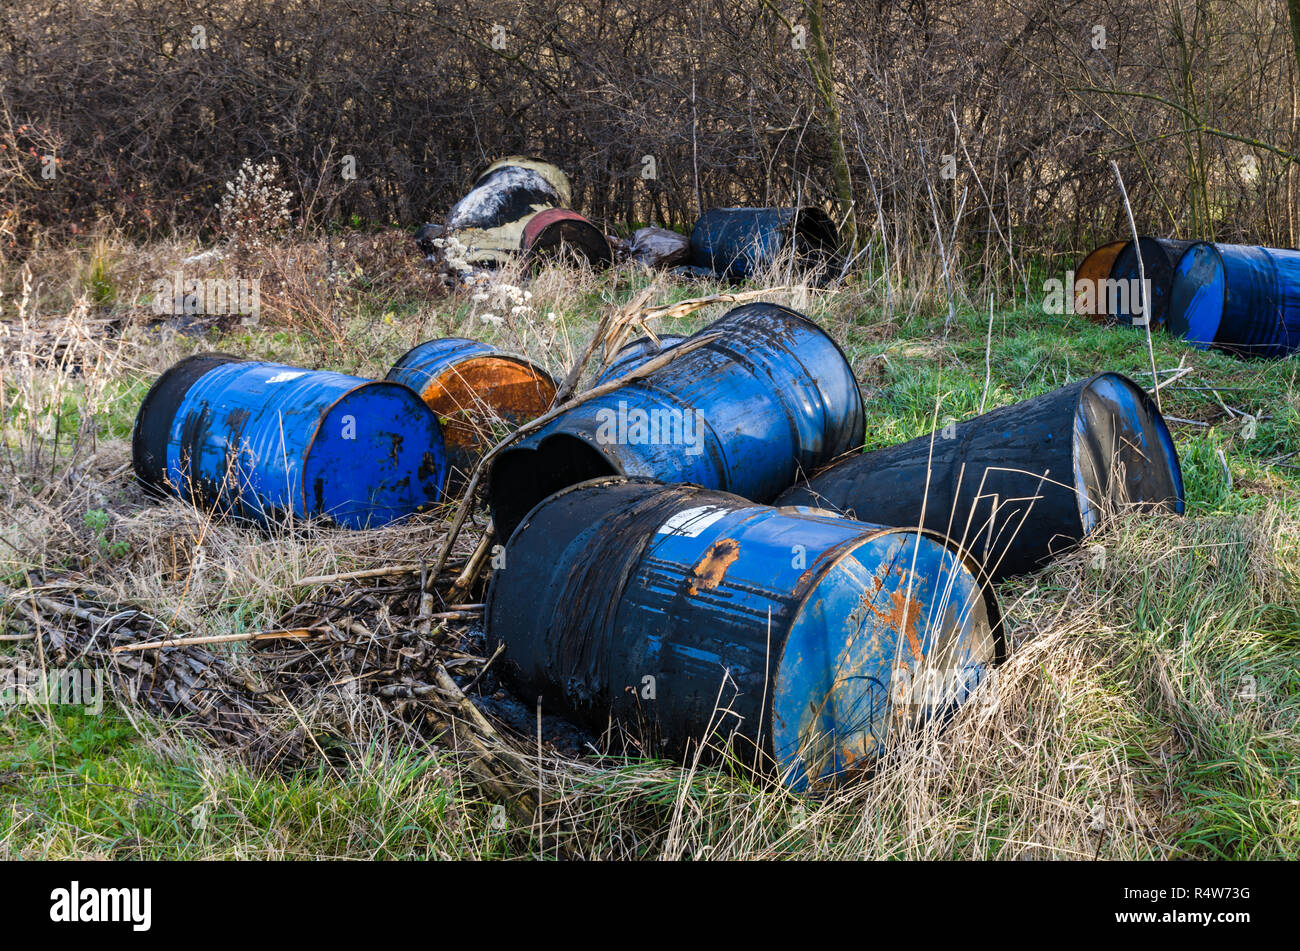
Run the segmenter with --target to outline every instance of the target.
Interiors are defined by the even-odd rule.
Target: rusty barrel
[[[481,455],[502,435],[550,410],[556,391],[556,383],[546,370],[522,356],[502,351],[488,344],[468,339],[450,337],[423,342],[400,357],[385,378],[415,390],[440,419],[449,462],[456,480],[467,479]]]
[[[834,223],[823,210],[807,207],[733,207],[711,209],[703,214],[694,227],[691,237],[692,264],[734,280],[743,280],[773,263],[789,247],[798,258],[812,265],[831,260],[838,248],[839,240]]]
[[[1142,387],[1118,373],[1103,373],[1018,404],[1002,408],[908,442],[845,459],[781,495],[776,504],[814,505],[882,524],[919,524],[948,535],[979,557],[994,581],[1033,569],[1077,543],[1111,510],[1134,506],[1181,513],[1184,508],[1183,483],[1177,453],[1164,420]]]
[[[686,338],[679,335],[659,335],[657,343],[648,336],[635,339],[626,344],[617,351],[609,364],[595,379],[593,386],[600,385],[623,376],[652,359]]]
[[[1110,310],[1109,316],[1118,323],[1132,325],[1144,304],[1144,294],[1139,291],[1140,274],[1144,271],[1150,296],[1150,325],[1153,330],[1164,326],[1168,317],[1172,289],[1176,268],[1184,252],[1197,242],[1142,236],[1136,245],[1131,241],[1127,242],[1117,255],[1109,273],[1113,297],[1106,302]],[[1138,257],[1140,251],[1142,261],[1140,271]]]
[[[694,486],[608,476],[566,488],[531,510],[510,539],[487,596],[485,625],[491,645],[504,644],[503,673],[522,696],[600,733],[615,720],[667,755],[682,759],[698,744],[729,745],[745,762],[771,767],[793,788],[831,779],[872,761],[900,726],[959,703],[1003,656],[999,609],[977,562],[941,536],[913,529],[879,527],[811,509],[775,508]]]
[[[608,267],[613,261],[613,254],[609,242],[602,231],[587,218],[570,209],[550,208],[537,213],[527,220],[522,231],[521,250],[533,260],[562,259],[573,261],[585,261],[595,268]]]
[[[1202,349],[1212,346],[1242,356],[1283,357],[1300,349],[1300,251],[1233,245],[1198,243],[1187,250],[1179,262],[1173,288],[1169,330]]]
[[[323,517],[350,529],[380,525],[417,511],[439,500],[446,474],[445,452],[437,418],[412,390],[402,385],[213,354],[186,357],[162,374],[147,393],[138,412],[132,436],[133,462],[137,476],[147,488],[265,524],[287,518]]]
[[[736,493],[757,502],[769,502],[803,471],[811,471],[863,443],[863,402],[849,363],[835,342],[813,322],[788,308],[766,303],[741,306],[681,344],[682,354],[654,372],[571,409],[495,458],[487,493],[498,533],[505,538],[535,504],[562,487],[604,475],[636,475],[672,482],[689,482]],[[718,337],[689,351],[692,342],[705,334]]]
[[[1108,278],[1115,259],[1128,242],[1121,240],[1098,246],[1081,261],[1074,273],[1074,312],[1101,324],[1109,321],[1104,281]]]

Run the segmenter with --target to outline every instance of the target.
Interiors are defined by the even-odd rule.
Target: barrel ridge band
[[[558,596],[557,610],[547,630],[547,666],[555,672],[556,682],[572,695],[576,687],[582,696],[577,698],[584,706],[600,683],[605,682],[615,615],[622,602],[622,594],[643,555],[666,520],[681,509],[682,500],[698,493],[698,489],[681,486],[666,487],[603,519],[597,543],[587,546],[577,557]]]

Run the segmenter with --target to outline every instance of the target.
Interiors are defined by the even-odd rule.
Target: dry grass
[[[842,857],[1049,858],[1294,857],[1300,850],[1300,685],[1295,674],[1300,653],[1300,506],[1286,451],[1297,446],[1294,368],[1259,370],[1201,353],[1193,358],[1206,381],[1267,372],[1268,447],[1247,445],[1201,395],[1167,396],[1177,416],[1215,420],[1218,428],[1179,431],[1192,505],[1188,519],[1123,516],[1094,541],[1108,551],[1104,569],[1083,551],[999,590],[1016,650],[995,678],[952,718],[902,739],[871,775],[821,798],[791,795],[730,768],[581,755],[513,736],[547,803],[531,823],[501,810],[438,705],[361,689],[314,689],[268,719],[269,728],[300,725],[310,738],[308,762],[287,774],[259,770],[180,723],[120,702],[99,718],[55,708],[8,712],[0,720],[0,782],[11,795],[0,815],[0,855],[36,857]],[[336,604],[347,585],[300,590],[302,577],[432,559],[446,533],[445,511],[374,531],[348,532],[309,524],[269,533],[218,520],[179,502],[147,500],[129,474],[129,425],[150,380],[182,354],[210,347],[377,376],[407,347],[441,333],[478,337],[533,357],[561,376],[588,344],[599,314],[643,292],[662,304],[718,290],[632,269],[601,275],[557,268],[497,278],[530,292],[529,310],[495,324],[496,302],[467,291],[437,297],[391,235],[283,245],[261,263],[268,281],[262,321],[195,337],[149,326],[147,286],[177,266],[223,268],[182,263],[199,249],[180,239],[142,248],[108,233],[78,249],[53,249],[24,275],[6,274],[0,361],[0,582],[11,589],[55,583],[93,590],[104,603],[135,606],[186,634],[232,634],[274,628],[306,603]],[[933,415],[937,399],[958,415],[982,390],[985,316],[968,313],[947,329],[944,293],[869,280],[833,291],[798,281],[770,298],[815,314],[841,342],[871,394],[869,440],[912,436]],[[1057,354],[1041,338],[1043,318],[1019,313],[995,357],[993,406],[1051,385],[1058,361],[1111,361],[1113,338],[1086,328]],[[401,634],[421,587],[409,576],[403,583],[373,582],[367,625]],[[269,666],[277,655],[236,644],[212,649],[235,670],[283,686]],[[31,643],[0,644],[0,665],[36,661]],[[729,309],[719,304],[659,330],[689,331]],[[1224,492],[1217,449],[1226,448],[1237,488]],[[451,628],[456,651],[475,648],[475,631]],[[5,607],[6,634],[29,629],[19,611]],[[467,556],[477,533],[458,542],[457,557]],[[761,280],[790,285],[779,267]],[[334,277],[329,295],[312,282]]]

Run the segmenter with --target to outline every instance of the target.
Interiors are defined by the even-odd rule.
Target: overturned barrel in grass
[[[1074,312],[1100,323],[1108,322],[1109,316],[1105,282],[1118,255],[1128,242],[1116,241],[1096,247],[1080,262],[1074,273]]]
[[[821,511],[773,508],[698,487],[615,477],[590,481],[562,490],[533,509],[511,537],[488,591],[485,624],[490,643],[504,644],[503,671],[521,695],[600,733],[614,720],[664,756],[688,757],[696,744],[728,745],[744,761],[774,770],[796,790],[870,763],[897,728],[960,703],[1003,656],[999,608],[976,562],[938,534],[868,525]]]
[[[488,493],[496,529],[505,538],[536,503],[565,486],[604,475],[644,476],[667,482],[691,482],[767,503],[792,482],[800,471],[811,471],[862,445],[864,420],[861,396],[849,363],[833,340],[808,318],[774,303],[740,306],[678,346],[681,354],[656,370],[569,410],[499,455],[492,465]],[[690,350],[692,340],[716,333],[717,338]]]
[[[1109,274],[1108,302],[1109,316],[1118,323],[1132,325],[1141,315],[1142,308],[1150,307],[1150,326],[1153,330],[1164,326],[1168,317],[1175,271],[1183,252],[1197,242],[1144,236],[1135,244],[1132,240],[1126,243],[1116,257]],[[1148,287],[1145,292],[1141,288],[1140,277],[1144,272]]]
[[[1283,357],[1300,349],[1300,251],[1233,245],[1199,243],[1188,249],[1179,262],[1173,288],[1168,330],[1202,349],[1213,347],[1243,356]]]
[[[608,267],[613,261],[613,254],[609,242],[602,231],[592,222],[577,212],[561,208],[550,208],[537,213],[527,220],[522,230],[521,249],[531,261],[560,260],[572,262],[586,261],[594,268]]]
[[[400,357],[385,378],[414,389],[439,418],[451,470],[461,479],[467,478],[483,452],[505,433],[550,410],[557,388],[548,371],[525,358],[474,340],[450,337],[423,342]]]
[[[834,223],[826,213],[816,208],[776,207],[758,208],[737,207],[711,209],[703,214],[694,227],[691,237],[692,264],[733,280],[742,280],[776,262],[784,252],[790,251],[804,266],[818,266],[830,263],[837,252],[839,241]]]
[[[413,390],[399,384],[206,353],[184,359],[162,374],[146,395],[137,416],[132,436],[133,464],[138,478],[149,489],[265,524],[283,519],[324,517],[346,528],[374,527],[405,516],[439,500],[446,474],[444,446],[436,417]]]
[[[634,339],[620,348],[614,355],[610,362],[594,381],[592,386],[601,385],[626,375],[687,338],[679,335],[659,335],[657,341],[647,336]]]
[[[1144,389],[1118,373],[1103,373],[1020,403],[993,411],[909,442],[846,459],[781,495],[776,504],[820,506],[874,523],[917,524],[947,534],[979,557],[994,580],[1035,569],[1080,541],[1112,510],[1133,507],[1182,513],[1185,495],[1177,453],[1165,422]]]

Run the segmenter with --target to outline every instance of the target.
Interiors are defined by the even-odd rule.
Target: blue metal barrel
[[[1241,356],[1283,357],[1300,349],[1300,251],[1237,245],[1198,243],[1187,250],[1178,263],[1171,298],[1169,330],[1203,350],[1212,346]]]
[[[383,525],[438,501],[446,476],[446,459],[437,419],[416,393],[404,385],[217,355],[200,355],[180,361],[158,379],[142,402],[133,433],[133,460],[138,476],[147,487],[264,524],[286,517],[324,517],[349,528]]]
[[[906,528],[884,528],[809,509],[777,509],[697,487],[607,476],[567,488],[533,508],[513,535],[487,595],[486,628],[490,642],[504,644],[503,672],[523,696],[601,733],[613,718],[664,755],[683,758],[701,743],[730,747],[743,761],[774,769],[792,789],[829,780],[872,762],[900,726],[955,707],[1004,655],[998,605],[976,562],[939,535]]]
[[[627,343],[617,351],[610,363],[594,382],[593,386],[600,385],[621,377],[647,362],[686,338],[679,335],[659,335],[659,342],[657,346],[650,337],[641,337]]]
[[[819,264],[835,255],[839,242],[834,223],[826,213],[816,208],[775,207],[761,208],[713,208],[703,214],[694,227],[691,237],[692,263],[734,280],[742,280],[774,262],[790,243],[796,255],[810,259],[806,263]]]
[[[1150,325],[1153,330],[1163,326],[1167,319],[1175,270],[1182,253],[1197,242],[1142,236],[1136,245],[1131,240],[1119,251],[1110,270],[1109,279],[1114,289],[1114,307],[1108,299],[1109,316],[1119,323],[1133,325],[1135,315],[1144,304],[1145,295],[1140,289],[1140,274],[1144,272],[1149,287],[1150,299]],[[1142,260],[1140,269],[1138,257],[1140,252]]]
[[[535,504],[564,486],[608,474],[647,476],[667,482],[688,482],[736,493],[759,502],[770,501],[803,471],[811,471],[863,443],[864,417],[861,396],[850,365],[836,343],[813,322],[786,307],[763,303],[739,307],[696,335],[719,334],[719,338],[686,353],[651,374],[573,408],[495,458],[487,491],[496,529],[504,539]]]
[[[1118,373],[1103,373],[1008,407],[1004,407],[914,440],[844,459],[780,495],[776,504],[818,506],[868,521],[900,525],[920,524],[949,535],[976,555],[994,580],[1037,569],[1054,556],[1074,547],[1112,511],[1134,508],[1181,513],[1184,509],[1184,488],[1177,453],[1166,425],[1154,403],[1140,386]]]

